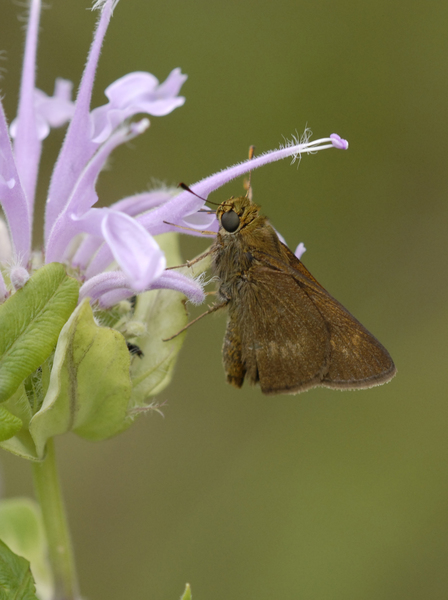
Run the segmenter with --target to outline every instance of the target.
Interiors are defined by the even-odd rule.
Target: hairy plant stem
[[[35,492],[41,508],[49,549],[49,555],[55,583],[55,589],[54,600],[76,600],[79,596],[75,564],[72,546],[56,463],[54,440],[50,439],[47,443],[47,454],[45,460],[40,463],[33,463],[33,469]]]

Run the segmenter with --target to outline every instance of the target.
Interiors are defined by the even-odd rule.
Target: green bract
[[[131,366],[131,376],[133,383],[133,388],[131,396],[131,404],[134,409],[143,406],[149,397],[160,393],[171,381],[177,356],[185,337],[185,332],[167,342],[163,340],[175,334],[187,324],[188,318],[185,306],[185,296],[178,292],[163,289],[143,293],[137,299],[135,310],[131,319],[126,326],[129,331],[137,322],[145,325],[144,333],[137,338],[135,342],[143,352],[143,358],[134,357]],[[178,242],[179,234],[170,233],[157,236],[157,241],[166,256],[168,266],[178,265],[182,262]],[[195,265],[194,275],[199,275],[208,266],[203,263],[201,267]],[[179,269],[191,277],[192,269]]]
[[[135,311],[135,318],[147,323],[145,334],[140,337],[137,342],[144,355],[141,360],[134,358],[131,370],[133,382],[132,401],[134,406],[141,406],[147,398],[161,392],[171,381],[174,367],[178,353],[183,343],[185,332],[167,342],[162,341],[184,327],[187,322],[187,315],[184,304],[185,298],[181,293],[168,290],[158,290],[142,294],[138,299]]]
[[[88,439],[98,440],[113,436],[125,427],[128,404],[131,390],[130,369],[130,355],[123,337],[120,333],[110,328],[100,327],[95,323],[89,301],[85,300],[74,312],[64,327],[60,334],[53,362],[48,390],[41,408],[33,417],[30,424],[30,432],[36,444],[38,455],[42,458],[47,439],[67,431],[73,431]]]
[[[186,587],[184,592],[180,600],[192,600],[191,589],[189,584],[186,584]]]
[[[16,455],[31,460],[39,460],[35,444],[29,430],[29,424],[33,415],[29,399],[26,393],[24,385],[21,385],[14,395],[7,401],[2,406],[7,408],[11,413],[21,421],[21,428],[11,437],[0,443],[0,447],[11,452]]]

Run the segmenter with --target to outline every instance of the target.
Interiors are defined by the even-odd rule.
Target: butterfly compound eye
[[[240,219],[238,215],[232,210],[223,213],[221,218],[221,222],[222,226],[227,232],[231,233],[235,232],[238,228],[240,223]]]

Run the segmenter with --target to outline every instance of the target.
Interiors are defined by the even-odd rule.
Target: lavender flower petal
[[[73,267],[78,268],[82,271],[84,271],[91,260],[93,256],[104,242],[101,238],[90,235],[86,235],[79,245],[70,261]]]
[[[73,115],[75,106],[71,99],[71,92],[73,85],[70,81],[58,78],[55,83],[55,88],[54,95],[50,97],[42,91],[38,89],[34,89],[34,107],[38,139],[41,141],[47,137],[51,128],[60,127],[69,121]],[[10,134],[13,139],[17,136],[18,117],[10,124]]]
[[[344,150],[348,149],[348,141],[342,138],[337,134],[332,134],[331,133],[330,138],[332,141],[333,146],[338,149],[342,149]]]
[[[187,77],[178,69],[174,69],[164,83],[160,84],[155,76],[146,72],[136,72],[125,75],[106,88],[105,93],[109,99],[109,103],[93,110],[91,114],[93,125],[92,140],[97,143],[101,143],[111,135],[112,131],[127,119],[138,113],[144,113],[156,116],[163,116],[168,114],[178,107],[184,104],[186,98],[176,96]]]
[[[191,190],[203,198],[207,198],[209,194],[230,181],[250,171],[270,163],[292,156],[294,160],[305,153],[312,153],[325,149],[336,147],[342,149],[348,148],[348,143],[336,134],[331,134],[338,137],[320,139],[309,143],[288,144],[283,148],[265,153],[250,160],[245,161],[223,170],[208,177],[191,186]],[[166,225],[165,221],[177,224],[186,216],[196,212],[205,203],[187,191],[183,191],[174,199],[144,216],[141,221],[145,228],[154,236],[174,229],[170,226]]]
[[[119,301],[130,297],[135,294],[135,290],[130,287],[125,274],[119,271],[112,271],[110,272],[102,273],[88,280],[80,289],[79,302],[88,297],[93,301],[100,299],[100,304],[104,309],[114,305]],[[181,274],[172,271],[168,271],[150,284],[146,289],[148,291],[154,289],[160,289],[164,288],[178,291],[187,296],[192,303],[199,304],[204,301],[205,297],[200,281],[192,279]]]
[[[139,224],[137,220],[123,213],[106,208],[92,209],[80,219],[74,219],[77,226],[94,236],[105,239],[107,246],[102,247],[107,250],[107,262],[103,261],[98,270],[94,270],[88,267],[84,275],[89,278],[108,267],[114,258],[128,277],[128,285],[136,291],[143,291],[155,279],[161,275],[166,266],[165,256],[152,236]]]
[[[151,282],[160,277],[166,266],[166,260],[164,254],[156,242],[136,220],[122,213],[111,211],[107,211],[107,215],[101,224],[104,238],[112,252],[115,259],[127,276],[132,288],[139,292],[145,290]]]
[[[14,152],[17,168],[28,205],[31,221],[32,219],[36,184],[41,152],[41,143],[39,139],[34,106],[34,98],[37,42],[41,4],[39,0],[31,0],[30,5],[30,12],[27,29],[19,102],[16,134],[14,142]]]
[[[301,243],[299,243],[294,253],[296,257],[300,260],[302,256],[306,251],[306,249],[302,241]]]
[[[163,189],[140,193],[125,198],[112,204],[111,208],[115,210],[124,212],[131,216],[135,216],[162,205],[169,201],[177,194],[177,190]]]
[[[8,224],[11,235],[11,240],[14,248],[13,255],[19,260],[21,265],[26,265],[29,258],[31,246],[31,221],[29,208],[19,178],[8,133],[8,129],[1,101],[0,102],[0,196],[1,202]]]
[[[214,211],[208,212],[197,212],[187,216],[181,220],[181,225],[195,229],[200,230],[209,230],[217,232],[219,229],[219,222]]]
[[[7,288],[5,282],[2,272],[0,270],[0,303],[2,303],[6,298],[8,294]]]
[[[53,96],[49,96],[37,88],[34,93],[37,97],[36,104],[36,110],[41,117],[53,128],[57,128],[67,123],[73,116],[75,108],[75,103],[71,100],[73,85],[71,81],[61,78],[57,78],[55,82],[55,87]]]
[[[103,244],[92,259],[90,263],[86,268],[85,273],[86,278],[90,278],[95,276],[108,268],[114,259],[111,248],[107,245]]]
[[[291,156],[295,159],[306,153],[314,153],[320,150],[336,147],[342,149],[348,148],[348,143],[344,141],[346,145],[339,144],[335,145],[332,138],[324,138],[309,143],[289,144],[283,148],[265,153],[250,160],[242,162],[204,179],[190,188],[200,196],[207,198],[209,194],[230,181],[250,171],[265,165]]]
[[[95,204],[98,198],[95,188],[96,179],[110,154],[116,147],[132,139],[146,130],[150,123],[147,119],[125,126],[116,131],[98,150],[84,169],[75,185],[69,200],[56,221],[50,233],[46,247],[46,263],[61,260],[68,243],[76,234],[80,233],[80,226],[85,220],[81,222],[81,217]],[[73,217],[79,219],[74,222]]]
[[[45,221],[45,240],[49,239],[54,223],[65,206],[76,183],[85,165],[97,148],[97,144],[89,141],[91,136],[91,122],[89,112],[93,83],[102,43],[107,30],[114,6],[117,3],[112,0],[107,0],[103,2],[97,2],[95,6],[101,7],[101,13],[82,78],[76,101],[75,112],[71,121],[52,176],[47,203]]]
[[[187,80],[187,75],[181,73],[181,69],[175,68],[170,73],[165,81],[159,85],[158,90],[158,94],[159,98],[172,98],[178,95],[183,84]]]
[[[188,229],[184,230],[176,226],[167,225],[167,231],[172,231],[178,233],[187,233],[190,235],[204,237],[214,237],[214,234],[208,235],[203,233],[203,230],[217,232],[219,228],[219,224],[213,211],[209,213],[195,213],[181,220],[179,225]],[[112,262],[114,258],[111,250],[108,246],[104,245],[100,248],[96,247],[95,250],[98,250],[88,266],[84,261],[85,274],[87,278],[93,277],[108,267]],[[138,223],[144,225],[146,220],[144,215],[139,215],[136,219]],[[86,258],[83,251],[82,257]],[[93,252],[89,255],[92,256]]]
[[[12,246],[8,229],[6,224],[4,220],[0,216],[0,264],[4,264],[10,262],[12,258]],[[1,189],[1,182],[0,184],[0,191]]]
[[[136,216],[162,204],[170,200],[173,196],[173,190],[155,190],[150,192],[144,192],[133,196],[127,197],[111,205],[112,210],[123,212],[131,216]],[[93,256],[98,250],[103,243],[102,239],[88,235],[82,240],[71,261],[74,266],[84,270],[86,269]],[[106,267],[113,261],[113,255],[109,248],[105,246],[107,252]],[[95,275],[98,271],[93,273]]]
[[[10,275],[11,284],[15,290],[21,289],[30,278],[30,274],[27,269],[21,266],[13,266],[10,271],[9,275]]]

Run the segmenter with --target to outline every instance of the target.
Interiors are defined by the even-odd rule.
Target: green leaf
[[[34,583],[31,573],[29,562],[23,558],[15,554],[9,549],[7,545],[0,541],[0,600],[37,600]]]
[[[22,421],[17,417],[10,413],[4,406],[0,406],[0,441],[6,440],[14,436],[22,427]]]
[[[101,440],[119,433],[130,424],[127,414],[131,388],[129,369],[130,365],[130,355],[123,336],[115,330],[97,325],[87,298],[76,310],[61,331],[54,357],[48,390],[41,408],[31,419],[30,431],[36,445],[39,458],[43,457],[45,445],[48,438],[71,430],[88,440]]]
[[[29,424],[32,417],[32,412],[26,392],[23,384],[21,384],[18,389],[2,406],[18,419],[20,420],[21,424],[20,430],[16,432],[14,436],[4,441],[0,442],[0,447],[20,457],[34,461],[39,460],[34,442],[29,431]]]
[[[37,593],[41,600],[50,599],[53,594],[53,578],[47,558],[47,544],[40,511],[38,504],[27,498],[15,498],[0,501],[0,539],[16,554],[21,556],[30,562],[31,568],[36,584]]]
[[[131,377],[133,382],[132,401],[133,406],[142,406],[147,398],[161,392],[171,381],[178,353],[184,342],[185,332],[167,342],[162,341],[176,333],[187,324],[188,316],[185,307],[186,300],[184,295],[176,291],[162,289],[146,292],[138,296],[136,307],[132,320],[139,321],[145,324],[146,328],[145,334],[137,338],[136,342],[144,354],[142,359],[135,357],[132,362],[131,369]],[[179,249],[178,234],[168,233],[157,237],[157,241],[167,257],[168,266],[178,265],[182,262]],[[195,265],[194,269],[178,269],[188,276],[198,276],[206,267],[205,262],[202,267]]]
[[[180,600],[192,600],[191,589],[189,584],[187,582],[185,590]]]
[[[0,401],[6,400],[13,395],[24,379],[33,372],[48,358],[55,348],[60,331],[76,306],[79,286],[76,280],[67,276],[64,265],[57,263],[51,263],[36,271],[25,285],[0,306]]]

